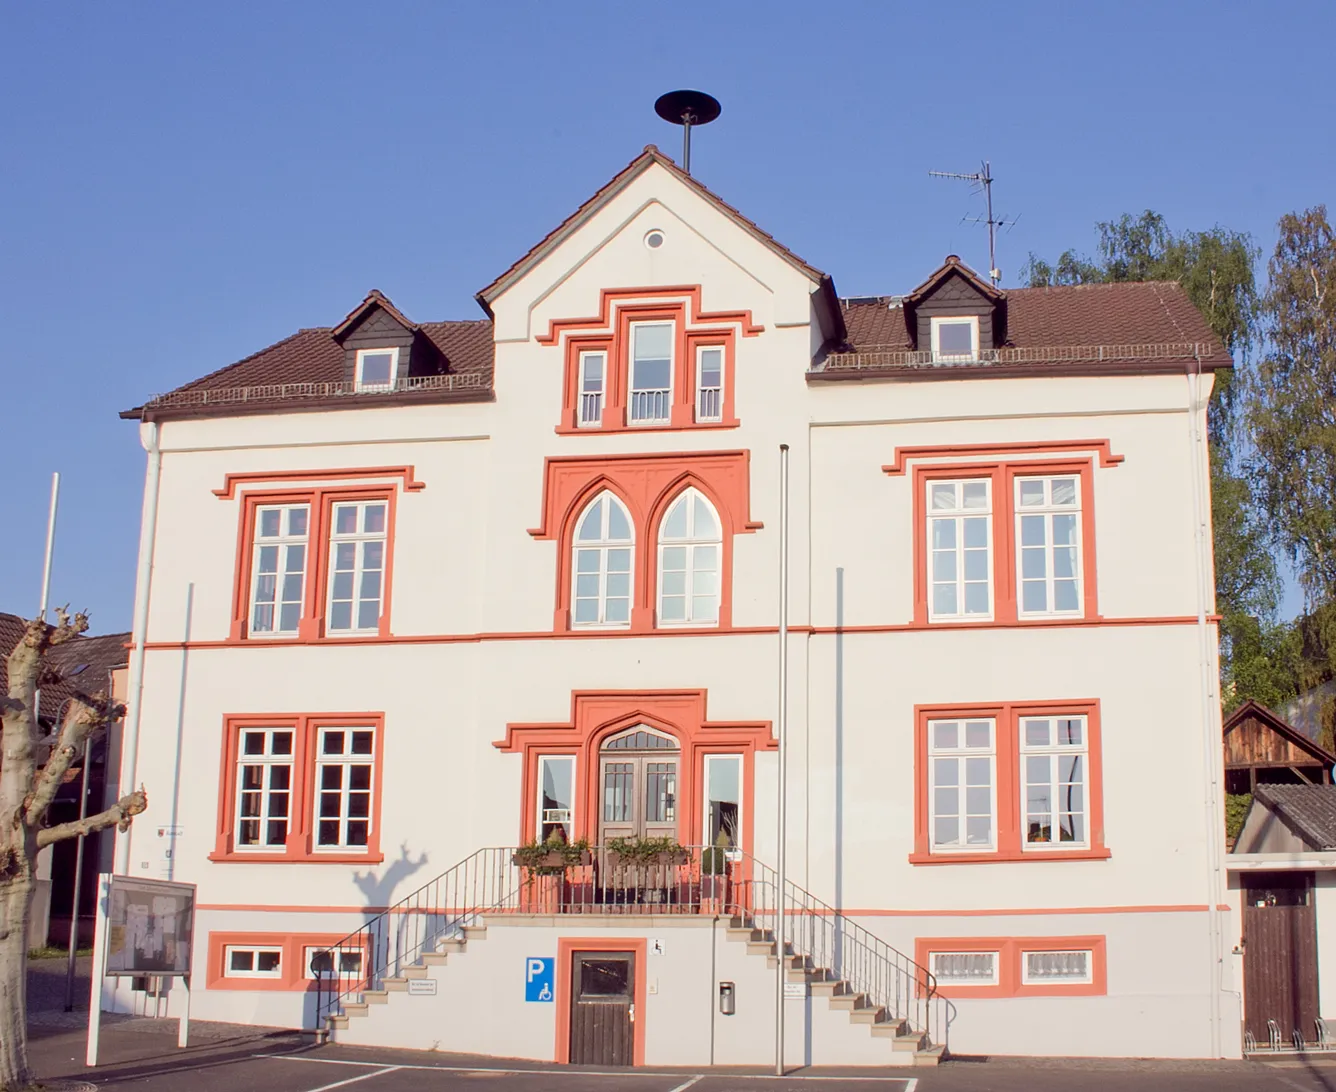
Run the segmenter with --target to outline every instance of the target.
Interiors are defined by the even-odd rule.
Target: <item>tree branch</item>
[[[98,814],[37,831],[37,847],[42,848],[57,842],[93,833],[115,826],[122,832],[128,830],[133,817],[143,812],[147,806],[146,793],[141,789],[124,796],[112,807]]]
[[[25,820],[29,826],[38,826],[57,793],[69,768],[82,750],[86,753],[86,744],[96,730],[103,726],[115,708],[102,694],[90,698],[80,697],[71,700],[60,729],[58,739],[43,769],[36,775],[33,789],[26,804]]]

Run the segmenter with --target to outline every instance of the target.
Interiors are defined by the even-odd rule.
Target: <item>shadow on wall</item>
[[[425,851],[415,860],[411,859],[407,841],[401,844],[399,857],[384,867],[379,878],[373,870],[354,874],[353,881],[361,894],[368,913],[377,914],[393,904],[395,891],[406,879],[425,867],[429,859]]]

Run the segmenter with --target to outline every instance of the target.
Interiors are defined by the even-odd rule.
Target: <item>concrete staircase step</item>
[[[820,980],[811,982],[811,989],[814,996],[823,996],[829,998],[833,998],[849,993],[850,987],[846,981],[832,978],[825,978]]]
[[[330,1030],[346,1029],[348,1025],[348,1018],[344,1015],[327,1016],[327,1025]]]
[[[850,1013],[850,1020],[855,1023],[868,1024],[875,1024],[883,1022],[885,1015],[885,1009],[879,1006],[875,1007],[870,1006],[853,1009]]]
[[[831,997],[829,1002],[832,1007],[851,1011],[862,1006],[866,1006],[869,1002],[866,994],[860,993],[845,992]]]
[[[345,1017],[358,1017],[365,1016],[369,1010],[370,1005],[365,1002],[344,1002],[343,1007]]]
[[[920,1051],[927,1046],[927,1037],[920,1033],[909,1032],[895,1037],[893,1043],[893,1049],[897,1051]]]
[[[427,967],[419,965],[414,965],[401,968],[399,977],[406,979],[425,979],[428,975],[428,971]]]
[[[424,953],[421,958],[422,965],[430,966],[438,966],[446,964],[448,957],[448,953],[439,951]]]
[[[914,1066],[936,1066],[942,1061],[946,1053],[944,1045],[936,1045],[917,1051],[914,1056]]]
[[[903,1018],[888,1017],[881,1022],[873,1025],[871,1029],[872,1036],[896,1039],[911,1032]]]
[[[470,925],[463,928],[464,936],[466,940],[473,939],[485,939],[487,933],[487,929],[485,925]]]
[[[386,978],[382,980],[382,985],[385,990],[391,992],[406,992],[408,988],[408,980],[404,978],[395,977],[397,978]]]
[[[442,953],[463,952],[466,948],[467,940],[459,937],[455,937],[439,942],[437,946],[437,951]]]
[[[387,1004],[389,997],[389,991],[384,988],[379,990],[367,990],[363,991],[362,996],[364,1001],[369,1004]]]

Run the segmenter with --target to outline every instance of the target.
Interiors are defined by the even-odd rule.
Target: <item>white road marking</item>
[[[325,1092],[396,1071],[405,1067],[397,1065],[392,1065],[380,1068],[373,1072],[364,1074],[309,1090],[309,1092]]]
[[[631,1067],[613,1070],[588,1070],[565,1067],[516,1069],[479,1066],[446,1066],[403,1063],[382,1070],[395,1069],[454,1073],[523,1076],[641,1077],[652,1078],[681,1077],[682,1073],[648,1070]],[[881,1076],[876,1074],[827,1076],[806,1075],[745,1074],[728,1071],[698,1074],[668,1092],[679,1092],[706,1078],[715,1078],[739,1081],[771,1081],[895,1083],[900,1086],[899,1092],[917,1092],[918,1078]],[[375,1061],[308,1057],[303,1054],[287,1052],[253,1053],[252,1058],[268,1058],[327,1065],[366,1067],[386,1065]],[[379,1075],[375,1072],[356,1079]],[[323,1088],[309,1092],[324,1092]]]

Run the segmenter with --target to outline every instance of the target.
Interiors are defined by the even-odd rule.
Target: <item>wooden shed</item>
[[[1331,784],[1336,757],[1293,727],[1268,708],[1250,700],[1233,711],[1223,724],[1226,792],[1233,794],[1252,793],[1258,784]]]

